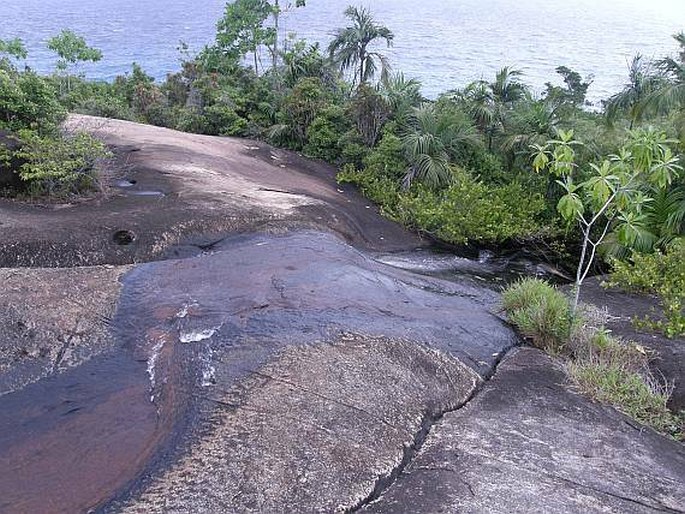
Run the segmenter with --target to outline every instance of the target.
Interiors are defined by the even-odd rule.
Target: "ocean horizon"
[[[588,95],[595,103],[619,90],[627,79],[628,62],[638,52],[649,58],[658,58],[676,51],[672,35],[685,29],[685,2],[673,0],[606,0],[599,5],[593,0],[577,0],[573,3],[556,0],[525,0],[515,3],[505,0],[424,0],[418,13],[416,4],[407,0],[376,0],[357,3],[371,9],[377,20],[395,32],[395,45],[386,51],[394,70],[422,81],[424,93],[430,97],[481,78],[491,79],[499,68],[509,65],[524,72],[524,81],[540,93],[547,81],[560,83],[554,69],[563,64],[594,80]],[[4,22],[0,28],[0,38],[21,37],[30,52],[26,64],[44,74],[53,71],[56,58],[45,46],[47,39],[66,27],[74,30],[105,54],[101,62],[82,66],[82,70],[88,78],[109,80],[130,70],[135,61],[158,80],[179,69],[181,57],[177,47],[182,40],[195,53],[213,40],[216,24],[226,4],[221,0],[3,0],[0,10]],[[306,7],[291,10],[283,16],[282,26],[289,32],[325,47],[336,29],[345,25],[343,10],[352,2],[335,0],[309,0]]]

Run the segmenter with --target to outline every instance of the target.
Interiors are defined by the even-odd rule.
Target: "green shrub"
[[[400,198],[399,209],[405,212],[409,224],[438,238],[449,243],[465,245],[472,243],[491,244],[517,239],[523,240],[534,237],[542,232],[543,228],[539,218],[545,207],[544,199],[539,195],[532,195],[516,183],[496,187],[488,186],[472,178],[467,173],[462,173],[451,186],[441,191],[437,191],[418,185]]]
[[[167,121],[175,123],[174,128],[181,131],[192,133],[205,133],[207,129],[207,123],[205,118],[201,112],[194,108],[178,108],[174,110],[173,115],[174,116]]]
[[[367,170],[358,170],[353,164],[346,164],[338,174],[337,179],[338,183],[351,183],[357,185],[365,196],[374,202],[379,205],[382,213],[386,216],[400,222],[406,221],[399,216],[399,212],[396,208],[400,194],[399,184],[395,181],[384,176],[371,173]]]
[[[662,310],[661,316],[633,320],[640,326],[644,326],[661,331],[669,337],[679,337],[685,335],[685,238],[681,238],[674,241],[664,253],[643,254],[635,253],[629,262],[613,261],[614,270],[607,285],[623,288],[630,291],[653,294],[658,296]]]
[[[205,133],[213,135],[236,136],[243,135],[247,126],[247,120],[239,116],[231,106],[218,103],[206,107],[204,110],[204,117],[206,121]]]
[[[511,179],[512,172],[505,169],[501,161],[501,158],[494,154],[489,152],[483,147],[474,146],[463,149],[458,157],[458,161],[462,167],[470,171],[479,177],[484,182],[488,184],[499,185],[508,183]]]
[[[532,345],[554,354],[559,354],[569,341],[572,325],[572,320],[570,304],[568,298],[552,286],[542,280],[534,278],[523,278],[505,290],[502,295],[503,305],[511,321],[525,338],[530,341]]]
[[[453,184],[442,190],[436,190],[416,183],[410,190],[401,190],[400,179],[407,166],[401,150],[401,140],[395,135],[386,133],[377,148],[371,151],[364,160],[367,166],[361,171],[352,166],[345,166],[338,176],[338,182],[349,182],[358,185],[365,196],[379,205],[383,213],[408,226],[452,244],[467,245],[474,242],[481,244],[495,244],[507,241],[534,239],[548,230],[540,220],[546,208],[544,198],[538,194],[532,194],[519,184],[515,182],[502,186],[489,186],[476,180],[464,171],[457,172]]]
[[[333,164],[341,158],[342,139],[344,134],[349,130],[350,126],[346,119],[344,110],[340,106],[331,105],[322,109],[313,120],[306,131],[307,141],[303,149],[305,153],[309,156],[325,160]]]
[[[310,126],[321,110],[327,103],[327,95],[321,80],[314,78],[304,78],[298,82],[284,99],[279,121],[289,128],[289,134],[292,140],[288,146],[295,148],[302,147],[307,141],[307,132]]]
[[[103,143],[89,135],[84,133],[59,137],[41,136],[28,132],[22,132],[22,148],[17,152],[19,157],[27,161],[21,167],[19,172],[21,179],[28,182],[29,193],[36,195],[68,196],[74,194],[80,194],[97,188],[99,184],[97,163],[110,155]]]
[[[392,179],[399,183],[404,175],[408,167],[408,163],[405,157],[404,146],[401,139],[397,134],[393,132],[394,127],[390,124],[388,124],[379,142],[366,157],[363,162],[368,173],[378,176]]]
[[[56,91],[49,81],[31,71],[18,72],[13,68],[5,66],[0,66],[0,129],[15,132],[28,129],[39,131],[44,134],[54,132],[59,124],[65,118],[66,112],[58,102]]]
[[[372,150],[368,146],[364,145],[356,129],[350,129],[342,136],[340,142],[341,152],[341,156],[343,164],[351,164],[359,168],[363,167],[363,163],[368,157]]]
[[[150,105],[144,115],[134,113],[135,119],[138,121],[162,127],[177,129],[179,125],[179,121],[185,109],[180,107],[169,107],[162,102],[157,102],[157,103]],[[202,128],[202,124],[198,124],[197,127]]]
[[[132,121],[136,119],[132,110],[123,99],[114,97],[95,96],[84,100],[75,107],[74,111],[82,114],[86,114],[94,116]]]

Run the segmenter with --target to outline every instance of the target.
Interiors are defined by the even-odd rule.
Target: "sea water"
[[[560,82],[554,71],[559,64],[571,67],[585,76],[595,76],[588,96],[596,101],[618,91],[627,78],[627,63],[638,52],[650,58],[676,53],[676,45],[671,36],[685,28],[685,0],[423,0],[419,2],[411,0],[308,0],[306,8],[293,9],[282,17],[282,28],[326,46],[337,28],[345,26],[344,9],[351,3],[369,8],[376,18],[395,33],[394,47],[386,50],[394,69],[421,81],[429,98],[481,78],[491,79],[500,67],[512,66],[525,72],[525,81],[540,93],[547,81]],[[64,28],[71,28],[104,52],[101,63],[84,65],[81,70],[89,77],[109,80],[130,69],[131,62],[137,62],[159,80],[179,68],[179,41],[185,41],[194,52],[213,40],[216,23],[225,6],[225,0],[1,0],[0,5],[0,38],[22,37],[30,50],[28,64],[41,72],[52,71],[56,58],[45,46],[46,40]]]

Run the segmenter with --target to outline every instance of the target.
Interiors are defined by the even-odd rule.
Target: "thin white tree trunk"
[[[274,22],[275,36],[273,50],[272,68],[272,72],[276,72],[278,61],[278,54],[279,32],[279,21],[280,15],[279,0],[274,0]]]

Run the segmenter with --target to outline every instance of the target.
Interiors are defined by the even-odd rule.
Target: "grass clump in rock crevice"
[[[569,302],[565,295],[544,281],[533,278],[523,278],[505,290],[502,295],[503,306],[508,314],[510,320],[518,329],[521,334],[534,346],[554,355],[561,353],[569,341],[572,327],[572,316]]]
[[[656,377],[649,368],[650,352],[636,343],[619,339],[605,329],[607,312],[583,305],[574,318],[571,314],[571,301],[561,292],[541,279],[525,278],[507,288],[503,293],[503,304],[511,322],[528,342],[561,360],[568,377],[578,390],[598,402],[610,405],[639,422],[676,439],[682,439],[685,435],[685,415],[671,412],[667,406],[671,391],[667,382]]]
[[[601,403],[610,405],[639,422],[651,427],[657,431],[679,440],[683,440],[683,414],[679,415],[670,411],[667,406],[670,395],[668,388],[661,383],[639,372],[608,363],[588,362],[576,362],[569,362],[568,369],[569,376],[580,391]]]
[[[588,319],[605,317],[605,312],[593,310],[586,306],[583,310],[584,321],[578,324],[573,332],[569,346],[572,351],[567,357],[565,368],[569,377],[577,389],[598,402],[610,405],[641,423],[677,439],[683,439],[685,416],[670,411],[667,405],[673,388],[664,380],[654,375],[649,366],[651,352],[635,342],[622,340],[614,336],[603,327],[603,323],[594,326]]]

